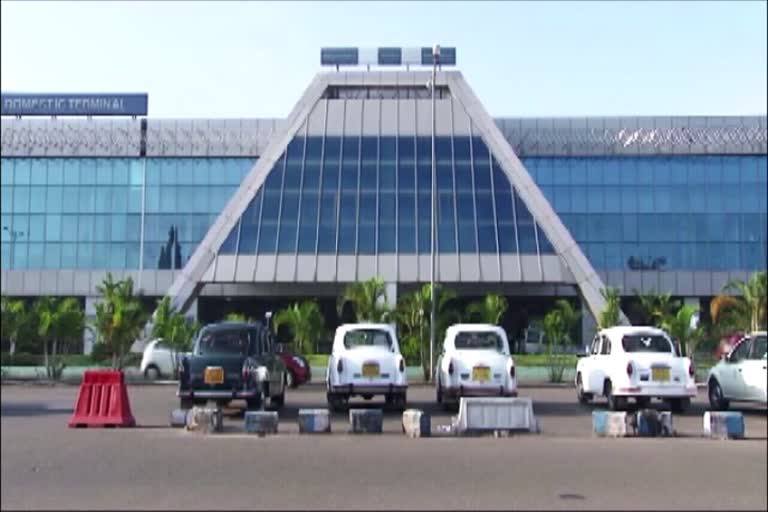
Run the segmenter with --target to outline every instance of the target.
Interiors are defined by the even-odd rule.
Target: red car
[[[311,380],[311,369],[308,360],[301,356],[293,354],[284,350],[283,347],[278,346],[278,354],[288,370],[286,374],[288,387],[295,388]]]

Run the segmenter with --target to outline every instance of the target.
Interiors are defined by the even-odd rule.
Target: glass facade
[[[263,190],[258,192],[220,249],[220,254],[302,254],[329,253],[370,255],[388,253],[429,253],[431,245],[431,138],[424,137],[295,137],[268,175]],[[553,249],[480,137],[436,137],[437,248],[440,253],[552,253]]]
[[[2,269],[137,269],[143,256],[143,268],[173,268],[184,264],[255,161],[249,158],[3,158],[1,162]],[[595,267],[608,270],[753,270],[766,268],[767,156],[712,156],[667,156],[523,158],[523,163]],[[430,248],[431,144],[429,137],[328,137],[294,139],[220,250],[224,253],[256,254],[285,253],[428,253]],[[550,253],[550,245],[480,138],[437,137],[438,249],[444,253]]]

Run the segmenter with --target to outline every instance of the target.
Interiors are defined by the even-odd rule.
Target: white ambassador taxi
[[[626,407],[629,398],[633,398],[641,406],[647,406],[651,399],[658,398],[667,401],[674,411],[681,412],[690,404],[690,399],[696,395],[695,368],[689,358],[680,356],[666,332],[655,327],[637,326],[618,326],[600,330],[593,339],[589,353],[579,359],[576,370],[575,383],[578,401],[586,404],[596,395],[606,396],[610,410],[618,410]]]
[[[437,402],[446,406],[453,404],[463,396],[517,396],[517,385],[514,362],[511,356],[506,332],[499,326],[487,324],[454,324],[446,330],[442,351],[436,367],[436,384]]]
[[[361,396],[368,401],[377,394],[385,397],[387,406],[396,409],[405,409],[408,384],[404,359],[400,352],[397,336],[393,327],[387,324],[358,323],[341,325],[337,328],[334,339],[332,353],[328,360],[326,377],[328,405],[334,410],[338,410],[345,406],[352,396]]]
[[[708,377],[708,394],[710,405],[713,410],[724,410],[729,407],[731,401],[750,402],[766,405],[768,393],[767,346],[767,333],[763,331],[753,333],[742,338],[731,352],[715,365],[710,371]]]

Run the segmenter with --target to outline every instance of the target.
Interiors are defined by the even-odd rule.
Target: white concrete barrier
[[[672,413],[669,411],[658,411],[654,409],[643,409],[635,412],[631,419],[632,434],[642,437],[671,436],[675,434],[673,426]]]
[[[359,434],[364,433],[382,433],[383,429],[383,413],[381,409],[350,409],[349,413],[350,429],[351,433]]]
[[[331,433],[331,427],[329,411],[326,409],[300,409],[298,417],[299,431],[301,433]]]
[[[244,423],[246,432],[263,436],[267,434],[276,434],[278,430],[279,417],[277,411],[246,411]]]
[[[456,419],[455,430],[458,434],[477,432],[516,431],[539,432],[539,424],[534,414],[532,400],[528,398],[482,397],[461,397],[458,415]]]
[[[409,409],[403,412],[402,421],[403,432],[409,437],[414,438],[427,437],[431,437],[431,419],[428,413],[416,409]]]
[[[186,417],[186,430],[203,433],[209,433],[220,432],[223,428],[223,417],[221,409],[214,408],[192,407]]]
[[[744,437],[745,433],[745,426],[742,412],[730,411],[706,411],[703,417],[703,425],[704,435],[708,437],[720,439],[739,439]]]
[[[628,420],[626,412],[617,412],[601,410],[596,410],[592,412],[593,433],[599,437],[625,437],[627,433]]]
[[[187,416],[190,410],[182,409],[175,409],[171,411],[170,418],[170,426],[176,428],[182,428],[186,426]]]

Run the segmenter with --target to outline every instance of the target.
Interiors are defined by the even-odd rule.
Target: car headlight
[[[295,364],[301,368],[305,368],[305,363],[300,357],[294,356],[292,358]]]

